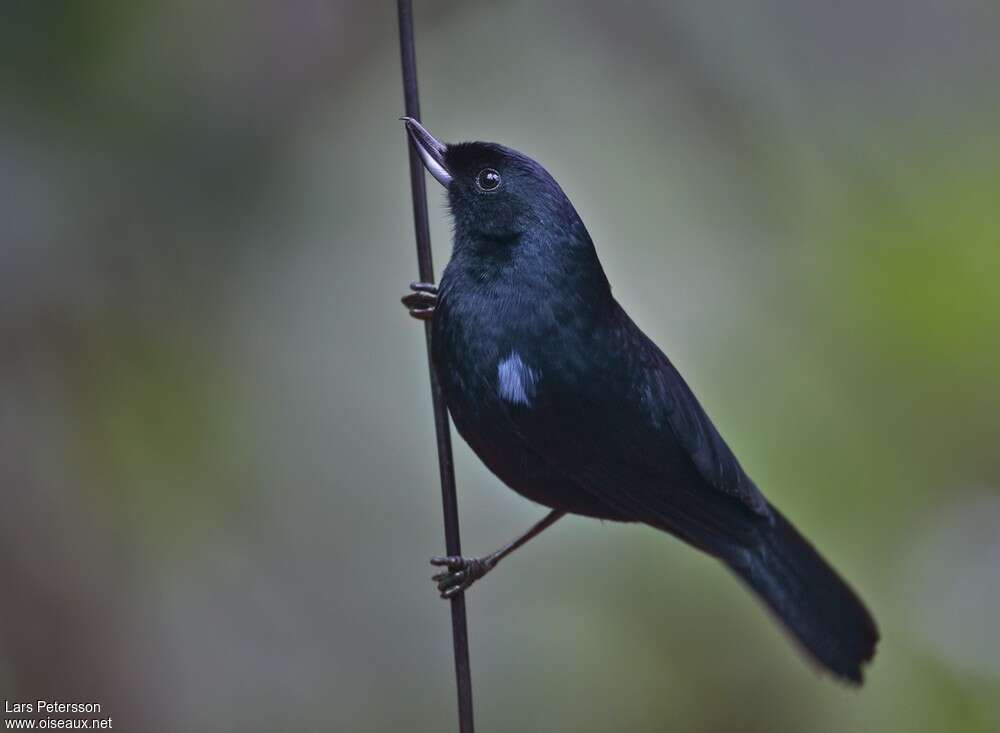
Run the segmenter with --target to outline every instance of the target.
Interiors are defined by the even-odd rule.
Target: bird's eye
[[[495,191],[499,186],[501,181],[500,174],[494,169],[490,168],[482,169],[477,175],[476,182],[479,189],[485,192]]]

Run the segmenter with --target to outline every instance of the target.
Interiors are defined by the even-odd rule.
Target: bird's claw
[[[437,301],[437,287],[432,283],[414,282],[409,285],[412,292],[404,296],[401,301],[408,310],[411,317],[420,320],[430,320],[433,316]]]
[[[493,565],[488,559],[478,558],[466,558],[458,556],[436,556],[431,558],[430,563],[437,567],[447,567],[446,571],[433,575],[432,580],[436,582],[441,598],[449,599],[463,592],[492,569]]]

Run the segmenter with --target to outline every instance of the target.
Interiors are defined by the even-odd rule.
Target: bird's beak
[[[399,118],[404,122],[410,137],[426,168],[434,178],[447,189],[453,178],[446,167],[445,160],[446,145],[436,139],[415,119],[408,117]]]

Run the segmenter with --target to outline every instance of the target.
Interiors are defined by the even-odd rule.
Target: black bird
[[[878,635],[874,620],[853,590],[765,497],[742,468],[673,364],[616,303],[588,232],[564,191],[541,165],[521,153],[494,143],[441,144],[414,119],[403,118],[411,139],[429,172],[446,188],[454,226],[453,254],[437,287],[417,282],[403,301],[415,318],[432,320],[432,362],[456,428],[492,472],[517,493],[552,509],[546,518],[508,546],[482,558],[436,557],[430,562],[447,570],[434,577],[444,598],[462,592],[507,555],[568,513],[624,522],[640,522],[670,533],[721,561],[758,596],[813,659],[836,676],[860,684],[863,664],[872,659]]]

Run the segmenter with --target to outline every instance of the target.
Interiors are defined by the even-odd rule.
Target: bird
[[[761,600],[815,666],[847,684],[861,685],[880,636],[875,621],[857,594],[767,498],[745,471],[675,366],[618,304],[583,221],[557,181],[537,161],[511,148],[488,142],[441,143],[412,117],[404,117],[406,132],[427,171],[445,188],[454,231],[451,257],[438,283],[414,282],[402,301],[414,318],[430,322],[432,366],[456,430],[491,472],[515,492],[551,510],[543,519],[511,543],[483,557],[435,556],[430,563],[440,570],[432,577],[442,598],[452,598],[492,571],[502,559],[569,513],[616,522],[643,524],[668,533],[718,560]]]

